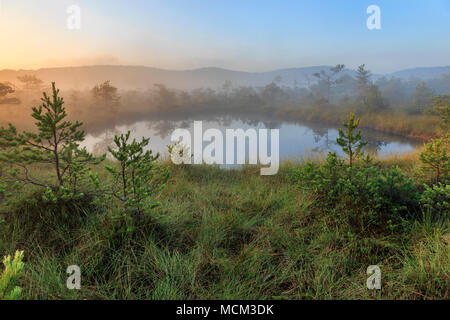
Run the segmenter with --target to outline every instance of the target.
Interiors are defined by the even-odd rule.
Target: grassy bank
[[[276,176],[260,176],[258,168],[248,167],[240,170],[224,170],[209,166],[172,166],[172,173],[165,190],[159,197],[161,204],[152,217],[145,218],[133,232],[125,236],[115,232],[108,206],[95,204],[87,197],[53,205],[43,202],[35,189],[29,188],[16,195],[16,203],[0,226],[0,255],[13,253],[15,249],[25,250],[25,269],[18,283],[23,289],[23,299],[293,299],[449,299],[450,247],[443,237],[449,233],[448,221],[437,223],[426,216],[411,218],[398,229],[393,230],[374,228],[355,233],[335,215],[317,205],[318,198],[313,194],[303,192],[288,176],[300,165],[285,163]],[[83,289],[71,291],[66,288],[66,267],[73,264],[81,266]],[[379,265],[382,271],[382,291],[371,291],[366,288],[366,270],[369,265]],[[413,175],[417,161],[414,155],[383,160],[380,166],[389,166],[393,163],[398,163],[408,175]]]
[[[438,137],[442,134],[439,128],[440,118],[435,115],[407,115],[400,111],[396,112],[392,111],[387,111],[378,113],[363,113],[359,114],[361,128],[367,128],[379,131],[384,133],[393,134],[425,141]],[[289,107],[277,111],[278,116],[291,121],[297,120],[300,121],[312,121],[331,124],[340,126],[345,119],[347,113],[355,110],[350,109],[346,110],[327,108],[308,108]]]

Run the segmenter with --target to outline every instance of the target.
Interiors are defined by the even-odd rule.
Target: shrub
[[[289,175],[289,179],[299,185],[302,190],[312,192],[318,196],[321,203],[325,206],[329,206],[336,202],[340,194],[338,182],[343,176],[343,161],[339,159],[335,152],[329,152],[324,165],[320,165],[314,162],[310,162],[305,164],[298,169],[294,169]]]
[[[450,185],[446,184],[438,183],[440,184],[431,186],[424,185],[425,189],[421,196],[420,201],[427,210],[431,213],[432,217],[438,220],[445,219],[447,215],[450,211]]]
[[[16,285],[18,279],[21,273],[24,266],[23,261],[23,251],[16,251],[14,258],[11,262],[11,255],[6,256],[3,260],[4,268],[3,272],[0,276],[0,300],[17,300],[21,295],[22,289]]]
[[[408,213],[414,212],[417,209],[419,197],[416,186],[413,180],[409,178],[403,173],[399,167],[395,166],[385,171],[381,170],[367,182],[369,194],[373,195],[372,200],[369,197],[369,202],[378,210],[393,214]]]
[[[387,221],[400,222],[400,218],[411,212],[415,211],[418,205],[419,197],[415,184],[412,179],[406,177],[398,167],[393,167],[389,169],[381,169],[373,165],[368,166],[355,165],[351,168],[343,165],[342,161],[337,158],[335,153],[329,153],[325,164],[308,163],[290,173],[290,181],[295,181],[301,188],[316,195],[317,199],[316,203],[320,208],[332,210],[338,206],[343,210],[347,209],[348,213],[354,215],[363,215],[359,217],[350,217],[363,220],[363,224],[370,224],[381,225]]]

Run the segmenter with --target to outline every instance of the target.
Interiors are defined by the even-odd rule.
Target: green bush
[[[343,165],[343,161],[338,159],[335,153],[329,153],[325,164],[308,163],[299,168],[293,170],[290,175],[291,181],[295,181],[302,189],[314,194],[317,198],[316,205],[324,209],[333,209],[338,206],[343,209],[348,209],[349,213],[363,215],[359,218],[367,218],[364,224],[372,224],[381,225],[389,220],[398,222],[409,213],[415,212],[419,203],[419,196],[414,181],[405,176],[399,168],[394,166],[389,169],[382,169],[372,165],[354,165],[350,168]]]
[[[425,189],[421,196],[420,201],[427,210],[431,213],[432,217],[438,220],[446,219],[447,216],[450,211],[450,185],[446,184],[438,183],[440,184],[431,186],[424,185]]]

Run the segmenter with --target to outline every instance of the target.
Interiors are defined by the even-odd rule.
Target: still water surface
[[[238,120],[221,120],[219,121],[203,121],[203,132],[210,128],[215,128],[221,130],[225,139],[225,130],[240,128],[246,130],[250,128],[257,129],[279,129],[279,135],[280,159],[301,159],[319,156],[330,151],[336,151],[339,155],[343,155],[342,151],[336,143],[338,133],[337,128],[327,125],[309,122],[301,123],[271,122],[245,122]],[[90,151],[105,152],[106,146],[111,144],[114,134],[124,133],[128,130],[132,131],[131,136],[138,139],[142,137],[150,138],[150,147],[155,153],[159,152],[163,157],[167,155],[167,145],[172,144],[170,139],[173,131],[178,128],[189,129],[193,138],[193,121],[142,121],[128,126],[117,126],[113,129],[109,129],[102,133],[97,135],[88,134],[84,144]],[[414,150],[421,143],[414,140],[402,137],[378,132],[373,130],[361,129],[364,140],[368,142],[368,149],[380,157],[384,157],[394,154],[403,154]],[[208,143],[203,143],[205,147]]]

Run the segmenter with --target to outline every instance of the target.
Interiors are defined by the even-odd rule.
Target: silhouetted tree
[[[42,89],[43,84],[43,80],[42,80],[38,78],[34,75],[22,75],[24,76],[19,76],[17,77],[20,82],[22,82],[23,85],[25,90],[32,91],[38,91]]]
[[[358,67],[356,76],[357,80],[357,83],[360,96],[363,100],[365,100],[368,94],[368,90],[371,83],[370,79],[371,77],[371,71],[366,69],[365,68],[365,64],[363,64]]]
[[[0,104],[16,104],[20,103],[20,100],[16,98],[6,98],[7,95],[10,94],[14,93],[15,91],[9,83],[0,83]]]
[[[120,99],[120,97],[118,94],[118,90],[116,87],[112,86],[109,80],[101,84],[96,85],[92,90],[92,94],[96,100],[101,102],[103,105],[105,107],[111,111],[116,107]]]
[[[345,68],[345,64],[339,64],[334,67],[330,68],[330,72],[326,72],[322,70],[318,73],[314,73],[313,75],[324,82],[326,86],[327,94],[327,102],[330,102],[330,94],[331,90],[336,83],[337,83],[336,76]]]
[[[14,93],[15,91],[11,86],[4,83],[0,83],[0,97],[3,97],[7,95],[7,94]]]

